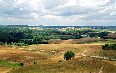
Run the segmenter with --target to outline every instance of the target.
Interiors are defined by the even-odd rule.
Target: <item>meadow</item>
[[[103,44],[97,42],[97,45],[96,43],[82,44],[70,44],[65,43],[57,44],[40,44],[36,45],[22,46],[0,46],[0,72],[3,73],[39,73],[115,73],[116,71],[116,62],[114,59],[112,62],[111,58],[115,59],[116,57],[116,51],[112,50],[102,50],[102,46]],[[75,58],[67,61],[63,59],[64,53],[67,51],[73,51],[75,54]],[[22,66],[18,65],[21,63],[25,64]],[[106,56],[109,59],[105,59]],[[106,43],[105,41],[104,45]],[[101,58],[102,57],[104,58]]]

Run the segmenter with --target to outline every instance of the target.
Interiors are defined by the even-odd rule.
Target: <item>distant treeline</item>
[[[3,43],[7,43],[8,44],[21,42],[22,39],[32,39],[33,38],[31,34],[32,33],[31,30],[27,29],[28,28],[22,29],[18,28],[14,28],[2,27],[4,28],[0,28],[0,42]]]
[[[74,39],[77,39],[82,37],[78,35],[67,35],[71,33],[69,33],[65,32],[67,33],[60,32],[56,30],[50,29],[46,29],[40,30],[36,29],[22,28],[13,28],[15,27],[11,28],[7,27],[3,27],[1,28],[0,29],[0,41],[1,43],[0,44],[5,44],[5,43],[9,44],[13,44],[16,43],[18,45],[22,45],[22,43],[30,45],[31,44],[46,44],[48,43],[44,40],[55,39],[63,39],[61,40],[68,39],[72,39],[70,38]]]
[[[94,34],[96,33],[88,33],[91,32],[96,32],[96,31],[91,29],[91,30],[89,29],[83,30],[67,29],[65,30],[67,31],[60,31],[62,30],[51,28],[53,29],[49,28],[38,28],[34,29],[32,28],[28,28],[24,27],[26,28],[12,27],[0,27],[0,40],[1,44],[6,44],[4,43],[11,44],[16,44],[20,45],[25,44],[29,45],[32,44],[46,44],[48,43],[47,40],[54,39],[68,40],[69,39],[77,39],[84,38],[80,35],[85,34],[86,34],[90,36],[91,37],[100,37],[102,38],[107,35],[107,32],[102,32]]]

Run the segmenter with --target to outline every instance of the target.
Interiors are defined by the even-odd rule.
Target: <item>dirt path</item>
[[[100,69],[99,73],[103,73],[103,64],[102,62],[102,67]]]

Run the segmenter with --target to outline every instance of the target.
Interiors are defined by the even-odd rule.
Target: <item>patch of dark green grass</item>
[[[14,62],[10,61],[0,60],[0,66],[12,68],[16,68],[24,65],[23,64],[23,63]]]

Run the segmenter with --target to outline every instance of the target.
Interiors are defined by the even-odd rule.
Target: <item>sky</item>
[[[116,26],[116,0],[0,0],[0,25],[38,25],[55,26]]]

